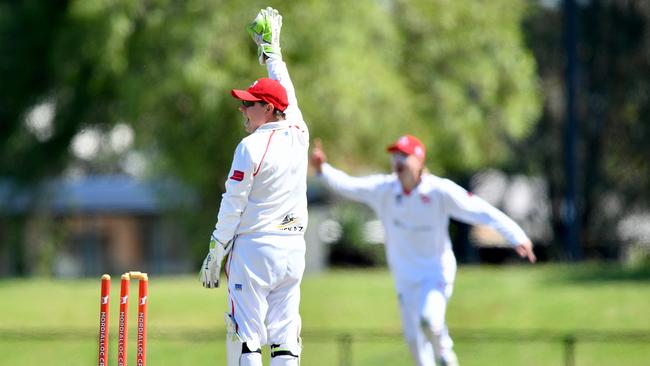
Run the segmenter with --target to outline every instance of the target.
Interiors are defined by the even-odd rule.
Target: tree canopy
[[[650,150],[647,140],[650,135],[650,127],[648,110],[650,105],[650,60],[647,56],[650,45],[650,3],[642,1],[610,0],[593,0],[579,3],[577,14],[578,50],[578,94],[577,191],[578,215],[581,225],[581,240],[587,256],[610,256],[618,251],[620,240],[619,221],[626,216],[647,211],[650,201]],[[521,159],[548,178],[555,219],[556,232],[562,232],[563,187],[565,183],[563,160],[563,126],[565,122],[565,62],[563,38],[563,16],[561,8],[539,8],[531,12],[525,23],[527,42],[534,50],[545,97],[545,103],[541,119],[535,130],[520,146]]]
[[[71,143],[75,137],[88,131],[108,131],[118,124],[130,126],[134,132],[134,146],[149,162],[149,174],[174,175],[196,189],[203,200],[202,212],[215,212],[235,146],[244,135],[237,103],[230,95],[230,88],[244,88],[267,72],[257,61],[255,47],[244,29],[260,8],[270,5],[278,8],[283,15],[282,50],[297,90],[298,100],[313,137],[321,137],[332,162],[354,171],[387,168],[386,146],[405,132],[421,137],[429,149],[428,165],[440,174],[464,172],[486,164],[495,164],[509,158],[509,145],[524,138],[538,120],[541,104],[533,56],[523,43],[521,24],[527,10],[526,0],[464,1],[440,0],[279,1],[189,0],[82,0],[54,1],[0,1],[0,176],[32,181],[59,174],[80,158],[72,154]],[[36,107],[51,106],[51,126],[40,132],[27,122]],[[83,162],[93,171],[112,170],[123,156],[114,154],[103,160]],[[204,221],[213,220],[213,215],[202,215]]]
[[[66,165],[71,137],[87,126],[110,126],[121,121],[134,127],[138,146],[152,153],[158,167],[169,169],[199,186],[213,185],[225,173],[235,144],[243,135],[237,108],[228,91],[234,87],[244,87],[266,72],[256,63],[254,46],[243,29],[263,4],[231,1],[116,0],[106,1],[93,0],[52,2],[31,1],[2,3],[0,36],[3,40],[0,62],[2,137],[2,175],[39,176],[55,174]],[[282,44],[303,111],[314,136],[322,136],[335,161],[351,166],[376,166],[384,163],[383,147],[402,133],[417,133],[431,149],[430,164],[437,169],[457,171],[496,162],[508,156],[508,140],[524,138],[537,119],[540,106],[534,60],[522,41],[521,22],[525,12],[525,2],[385,1],[365,0],[354,2],[313,0],[277,5],[284,16]],[[23,121],[31,108],[46,101],[54,104],[53,132],[44,139],[30,134]]]

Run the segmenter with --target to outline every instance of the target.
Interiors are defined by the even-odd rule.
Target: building
[[[17,189],[8,184],[0,184],[0,276],[9,276],[21,273],[30,274],[44,274],[62,277],[94,276],[103,273],[121,273],[128,270],[137,270],[160,273],[185,273],[193,269],[188,253],[188,245],[177,221],[177,211],[193,206],[194,196],[186,189],[171,181],[142,181],[126,175],[85,176],[77,179],[58,179],[41,184],[31,189]]]

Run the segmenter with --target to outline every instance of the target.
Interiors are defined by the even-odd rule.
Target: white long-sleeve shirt
[[[279,81],[287,91],[289,105],[285,111],[286,119],[281,121],[266,123],[241,141],[236,148],[231,168],[225,185],[226,191],[223,195],[213,236],[221,242],[225,243],[237,236],[255,233],[289,235],[304,235],[308,221],[307,212],[306,181],[308,162],[309,133],[298,106],[293,85],[285,63],[281,60],[269,58],[266,63],[269,77]]]
[[[410,193],[405,194],[396,175],[375,175],[364,177],[352,177],[326,163],[322,166],[321,180],[334,191],[349,199],[366,204],[371,207],[382,223],[385,231],[385,246],[388,264],[398,284],[413,283],[432,278],[440,278],[448,283],[452,283],[455,275],[456,265],[448,229],[450,218],[466,223],[489,225],[498,231],[513,246],[529,240],[523,230],[512,220],[503,213],[482,199],[470,193],[450,180],[441,178],[430,174],[423,174],[420,184]]]

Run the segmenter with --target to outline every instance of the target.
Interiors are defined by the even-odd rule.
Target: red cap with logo
[[[276,80],[269,78],[261,78],[256,81],[246,90],[242,90],[232,89],[231,92],[232,96],[241,100],[254,102],[263,101],[272,105],[277,109],[284,112],[288,105],[288,99],[286,89]]]
[[[426,152],[425,148],[421,141],[417,138],[411,135],[404,135],[399,138],[396,142],[392,144],[387,147],[387,151],[392,153],[399,152],[403,153],[407,155],[414,155],[420,160],[424,161]]]

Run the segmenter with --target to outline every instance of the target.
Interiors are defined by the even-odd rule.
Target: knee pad
[[[294,321],[296,334],[294,340],[286,343],[275,343],[270,345],[271,366],[300,366],[300,357],[302,349],[302,344],[300,336],[301,328],[301,319],[299,314]]]
[[[226,340],[227,362],[227,366],[240,366],[240,363],[242,354],[255,353],[259,353],[261,356],[261,350],[259,342],[244,342],[241,337],[237,332],[237,324],[231,314],[225,313],[224,318],[226,325]]]
[[[296,358],[299,358],[301,353],[302,347],[300,337],[296,342],[279,344],[272,344],[270,349],[271,357],[284,356],[288,356]]]

